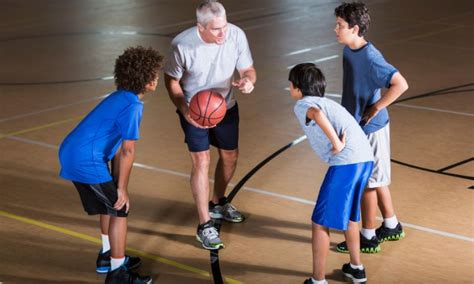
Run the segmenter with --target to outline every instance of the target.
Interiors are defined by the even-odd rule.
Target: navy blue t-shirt
[[[139,128],[142,116],[143,109],[143,105],[138,96],[131,92],[118,90],[107,97],[90,112],[62,142],[59,151],[59,158],[61,166],[60,176],[69,180],[89,184],[95,184],[107,182],[113,180],[108,166],[108,162],[112,159],[123,140],[139,140]]]
[[[343,56],[343,90],[341,103],[354,117],[361,126],[366,134],[372,133],[386,126],[389,122],[389,118],[387,109],[383,109],[366,125],[362,125],[366,122],[361,122],[364,111],[377,102],[381,97],[381,88],[389,88],[392,77],[398,70],[394,67],[385,61],[383,56],[371,43],[367,43],[364,47],[356,50],[352,50],[347,46],[344,47]]]

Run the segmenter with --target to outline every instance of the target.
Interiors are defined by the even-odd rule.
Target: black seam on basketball
[[[225,100],[219,93],[212,91],[211,94],[212,96],[212,93],[216,93],[217,94],[221,97],[221,101],[218,107],[215,108],[214,111],[212,111],[209,115],[209,117],[208,118],[209,120],[213,113],[214,113],[221,107]],[[217,118],[212,118],[215,119],[219,119]],[[219,118],[221,118],[220,116]]]
[[[206,107],[203,117],[203,126],[205,121],[207,118],[210,126],[211,124],[208,116],[206,116],[207,112],[210,102],[212,96],[212,92],[211,90],[209,97],[208,95]]]

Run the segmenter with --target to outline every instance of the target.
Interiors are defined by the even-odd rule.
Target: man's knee
[[[192,152],[191,155],[192,160],[193,168],[198,169],[208,169],[210,164],[210,155],[209,151],[204,151],[200,152]]]
[[[238,150],[234,150],[230,151],[226,150],[220,150],[220,158],[225,165],[234,165],[237,163],[238,157],[239,155]]]

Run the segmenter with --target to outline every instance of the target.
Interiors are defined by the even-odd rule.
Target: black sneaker
[[[377,230],[376,228],[376,235],[380,242],[389,241],[396,241],[401,239],[405,237],[405,233],[403,230],[401,223],[399,222],[395,228],[391,229],[386,227],[382,224]]]
[[[350,266],[350,263],[347,263],[342,266],[342,271],[346,277],[350,278],[351,279],[353,283],[365,283],[367,280],[366,276],[365,269],[355,269]]]
[[[96,263],[96,272],[101,274],[109,272],[111,268],[111,252],[110,250],[104,253],[100,251],[97,258]],[[125,256],[125,259],[124,264],[128,270],[134,270],[138,268],[141,264],[141,260],[139,257],[135,257]]]
[[[303,283],[304,284],[312,284],[313,282],[311,278],[306,279]],[[325,283],[327,284],[329,282],[326,281]]]
[[[377,237],[377,236],[372,237],[370,240],[366,238],[361,234],[360,235],[360,251],[363,253],[377,253],[381,251],[380,243]],[[349,250],[347,246],[347,243],[345,241],[338,244],[337,243],[336,249],[338,252],[345,253],[349,253]]]
[[[146,276],[141,276],[137,273],[131,272],[123,265],[118,268],[112,271],[108,272],[105,280],[105,284],[150,284],[152,283],[152,279],[150,277]]]

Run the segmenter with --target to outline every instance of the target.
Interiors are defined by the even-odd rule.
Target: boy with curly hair
[[[389,121],[387,107],[392,103],[408,89],[407,82],[397,69],[387,62],[381,53],[373,45],[364,38],[370,23],[370,17],[367,7],[362,3],[356,2],[342,4],[335,9],[336,23],[335,32],[339,43],[344,44],[343,59],[343,82],[342,105],[351,113],[367,135],[375,157],[374,169],[362,198],[362,227],[360,239],[360,250],[365,253],[376,253],[380,251],[380,242],[387,240],[400,240],[405,234],[395,214],[390,192],[388,187],[391,181],[390,176],[390,144]],[[382,226],[376,229],[376,219],[377,203],[384,219]],[[348,245],[344,242],[337,245],[337,250],[341,252],[348,252]],[[387,92],[382,95],[381,88],[388,88]]]
[[[125,255],[127,228],[127,220],[130,204],[128,193],[129,176],[132,168],[135,155],[135,141],[139,139],[139,128],[142,116],[143,106],[142,100],[146,92],[154,92],[158,84],[159,72],[163,58],[155,49],[138,46],[126,49],[116,60],[114,74],[117,89],[95,107],[62,142],[59,151],[59,158],[61,166],[60,176],[73,182],[80,196],[85,211],[90,215],[100,214],[100,224],[102,236],[102,248],[97,258],[96,269],[97,273],[107,273],[105,283],[152,283],[151,277],[143,277],[130,271],[139,267],[142,261],[137,257],[130,257]],[[109,170],[109,162],[111,162],[111,170]]]

